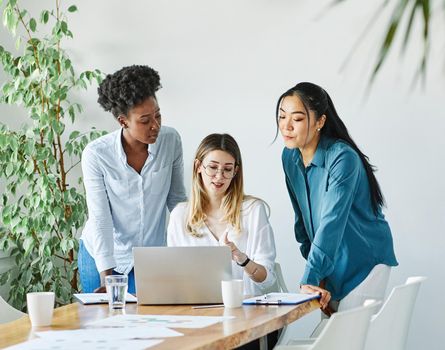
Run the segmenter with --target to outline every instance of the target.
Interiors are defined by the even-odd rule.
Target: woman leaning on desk
[[[322,309],[327,314],[337,310],[344,310],[361,305],[366,298],[383,299],[390,272],[390,267],[398,264],[395,257],[391,232],[382,212],[384,201],[378,182],[373,173],[373,167],[351,138],[344,124],[338,115],[331,99],[325,90],[315,84],[304,82],[296,85],[281,95],[278,100],[276,113],[277,131],[281,132],[285,145],[282,155],[282,161],[288,190],[295,214],[294,230],[302,255],[307,261],[304,274],[301,280],[301,292],[320,292]]]
[[[82,155],[82,169],[88,209],[88,219],[81,237],[78,261],[81,282],[83,292],[104,292],[104,276],[111,274],[128,274],[128,289],[130,293],[135,293],[132,247],[137,246],[165,246],[166,209],[173,210],[177,203],[186,200],[185,189],[183,183],[183,160],[181,139],[176,130],[169,127],[161,126],[161,114],[155,92],[161,87],[159,74],[149,66],[128,66],[106,77],[99,86],[99,103],[106,111],[110,111],[119,123],[121,128],[88,144]]]

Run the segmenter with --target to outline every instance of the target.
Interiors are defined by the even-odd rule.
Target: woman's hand
[[[239,250],[237,246],[231,241],[229,241],[227,237],[228,233],[227,231],[223,234],[222,238],[222,242],[231,249],[232,259],[233,260],[239,264],[240,264],[246,261],[247,257],[247,255]]]
[[[328,308],[328,304],[331,298],[331,295],[329,291],[325,289],[318,286],[310,285],[301,285],[299,290],[303,293],[309,293],[307,294],[314,293],[318,293],[321,297],[319,302],[324,313],[325,309],[328,313],[330,311]]]
[[[106,292],[105,281],[105,276],[110,275],[112,275],[113,271],[113,269],[109,269],[101,272],[100,273],[100,278],[101,286],[95,289],[94,292],[95,293],[104,293]]]
[[[257,263],[252,260],[250,260],[243,268],[246,273],[253,281],[258,282],[262,282],[266,279],[267,275],[267,271],[266,271],[265,267]],[[232,242],[228,240],[227,236],[227,232],[225,232],[222,237],[222,242],[231,249],[232,256],[232,260],[234,260],[238,265],[243,263],[247,261],[248,257],[245,253],[241,252],[236,245]]]

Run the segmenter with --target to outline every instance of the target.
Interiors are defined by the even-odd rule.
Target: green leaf
[[[2,272],[0,279],[0,285],[5,285],[10,279],[10,271],[8,271],[3,273]]]
[[[4,23],[5,25],[13,35],[14,37],[15,35],[17,26],[19,19],[17,15],[14,12],[12,8],[7,7],[5,10],[4,15]]]
[[[48,245],[44,247],[44,255],[47,257],[51,257],[51,249]]]
[[[32,32],[35,32],[36,31],[37,23],[35,19],[33,18],[31,18],[29,22],[29,26]]]
[[[15,45],[16,49],[18,50],[20,47],[22,40],[21,36],[18,36],[16,40]]]
[[[13,164],[9,163],[6,168],[5,171],[6,177],[10,177],[14,170],[14,168]]]
[[[74,12],[78,10],[77,7],[78,6],[73,5],[68,8],[68,12]]]
[[[24,240],[23,247],[25,251],[25,255],[30,253],[30,250],[33,248],[34,244],[34,238],[31,236],[29,236]]]
[[[69,140],[72,140],[76,138],[80,135],[80,132],[78,131],[73,131],[69,136]]]
[[[54,210],[54,215],[56,218],[60,218],[61,217],[63,212],[61,208],[59,207],[55,207]]]
[[[5,148],[5,147],[7,144],[7,138],[5,134],[1,133],[0,134],[0,147],[1,149]]]
[[[40,21],[44,24],[46,24],[48,22],[49,18],[49,11],[45,10],[43,11],[42,12],[40,17]]]
[[[8,24],[10,20],[9,18],[11,10],[9,7],[7,7],[4,9],[3,16],[3,25],[6,27],[8,27]]]
[[[68,27],[67,22],[63,21],[62,20],[60,26],[62,33],[66,34],[68,29]]]
[[[32,160],[29,160],[26,166],[26,172],[29,176],[30,175],[34,172],[34,164]]]

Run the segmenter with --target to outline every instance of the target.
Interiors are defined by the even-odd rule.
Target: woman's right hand
[[[301,293],[308,293],[306,294],[318,293],[321,297],[319,301],[321,306],[321,309],[324,310],[328,308],[328,304],[331,298],[331,295],[329,291],[318,286],[310,285],[301,285],[300,288]]]
[[[100,272],[100,283],[101,283],[100,287],[99,287],[94,290],[94,293],[104,293],[106,292],[105,281],[105,276],[110,275],[112,275],[113,271],[113,269],[110,269]]]

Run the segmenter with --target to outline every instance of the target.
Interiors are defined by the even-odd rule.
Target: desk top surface
[[[313,300],[299,305],[261,306],[244,306],[240,308],[232,309],[223,308],[193,309],[190,305],[170,306],[145,306],[134,304],[126,304],[125,314],[181,315],[206,316],[236,316],[234,318],[220,322],[206,328],[192,329],[175,329],[184,334],[183,337],[168,338],[158,345],[149,349],[161,350],[166,349],[225,349],[240,346],[283,327],[288,324],[319,308],[318,300]],[[29,318],[25,316],[18,320],[0,326],[0,349],[9,346],[35,338],[34,331],[78,329],[85,328],[87,323],[108,317],[109,315],[108,305],[85,305],[75,303],[55,309],[51,327],[31,328]]]

